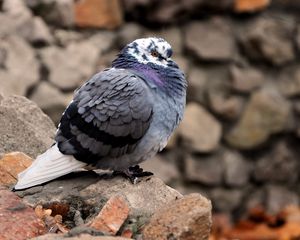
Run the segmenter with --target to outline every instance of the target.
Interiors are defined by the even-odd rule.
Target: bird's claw
[[[136,166],[129,167],[127,170],[123,171],[114,171],[113,174],[114,176],[119,175],[120,175],[130,180],[132,184],[137,184],[140,178],[145,177],[152,176],[153,174],[152,172],[144,171],[143,170],[143,169],[138,166],[140,165],[134,165]]]

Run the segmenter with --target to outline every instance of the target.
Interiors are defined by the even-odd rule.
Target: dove
[[[136,39],[124,47],[112,62],[111,68],[106,69],[96,74],[75,91],[73,99],[62,115],[55,138],[55,142],[48,150],[37,157],[30,166],[18,175],[18,182],[13,189],[18,190],[42,184],[72,172],[84,169],[99,169],[122,173],[132,179],[150,174],[139,168],[138,164],[151,158],[165,147],[170,137],[182,119],[186,102],[186,92],[187,84],[184,74],[172,59],[172,49],[169,43],[164,39],[155,37]]]

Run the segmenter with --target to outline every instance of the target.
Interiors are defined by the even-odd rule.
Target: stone
[[[47,23],[62,27],[72,27],[74,24],[74,1],[72,0],[25,0],[26,3],[28,7],[32,9],[35,14],[42,17]]]
[[[211,197],[213,206],[215,211],[224,212],[229,212],[234,210],[238,208],[241,204],[243,193],[241,190],[233,189],[214,188],[210,193],[209,196]]]
[[[10,191],[0,186],[0,231],[1,239],[30,239],[40,235],[46,233],[46,229],[43,222],[36,216],[34,210],[30,208],[23,203],[20,198]]]
[[[207,186],[216,186],[220,184],[223,180],[223,176],[224,168],[222,159],[220,159],[220,153],[218,153],[218,154],[210,156],[201,156],[189,155],[185,157],[185,178],[190,181],[193,182],[197,182]]]
[[[287,127],[291,111],[291,104],[279,94],[275,89],[269,88],[256,91],[252,93],[250,100],[238,123],[225,137],[226,141],[233,147],[246,150],[255,148],[266,142],[272,134],[283,132]]]
[[[278,185],[268,185],[266,189],[266,194],[267,198],[266,201],[267,211],[271,213],[277,213],[285,207],[291,205],[298,206],[299,204],[299,198],[296,192],[291,191],[286,188],[286,187]]]
[[[29,14],[29,10],[26,5],[23,1],[15,0],[3,0],[2,6],[2,10],[10,14],[11,15]]]
[[[130,23],[125,23],[122,27],[118,32],[117,40],[118,46],[122,48],[128,44],[129,43],[139,38],[143,35],[144,30],[142,26],[137,23],[133,22],[128,22]]]
[[[197,102],[201,104],[204,104],[206,99],[207,79],[207,75],[205,71],[201,68],[197,66],[192,66],[187,77],[188,85],[187,94],[187,98],[188,100]]]
[[[53,35],[59,45],[65,47],[71,42],[77,42],[83,39],[84,37],[85,36],[81,33],[77,31],[72,30],[58,29],[54,29]]]
[[[23,30],[23,34],[22,35],[31,43],[35,45],[48,45],[52,43],[53,43],[54,40],[47,25],[45,23],[41,17],[33,17],[29,23],[28,21],[27,31]],[[24,26],[23,29],[25,28]]]
[[[230,69],[230,75],[231,85],[234,90],[241,93],[249,93],[257,89],[263,85],[265,81],[264,80],[264,75],[259,71],[253,68],[243,68],[235,66],[231,66]]]
[[[9,185],[15,184],[17,180],[18,174],[30,166],[33,160],[32,158],[31,158],[25,154],[20,152],[10,152],[12,153],[5,154],[0,160],[0,185],[11,186]]]
[[[256,19],[258,20],[253,21],[247,26],[243,28],[241,33],[239,33],[240,39],[241,44],[247,56],[253,60],[262,60],[272,64],[276,66],[280,66],[288,63],[292,61],[295,57],[293,42],[292,40],[294,35],[294,21],[290,19],[283,21],[278,18],[267,17],[262,17]]]
[[[236,54],[235,42],[231,28],[229,23],[219,18],[215,18],[209,21],[201,22],[192,22],[186,26],[186,32],[185,36],[186,42],[185,41],[186,48],[196,55],[200,60],[211,61],[226,61],[234,59],[234,55]]]
[[[299,165],[295,153],[291,149],[288,143],[281,141],[274,146],[271,151],[270,151],[256,162],[254,174],[253,175],[255,180],[259,182],[273,182],[292,183],[296,183],[298,179],[299,175],[297,171],[293,170],[298,169]]]
[[[192,151],[207,153],[215,150],[218,148],[222,132],[222,127],[218,121],[206,110],[202,106],[195,103],[189,103],[186,108],[184,118],[182,122],[179,127],[179,135],[184,139],[184,143],[186,147]]]
[[[60,121],[62,114],[66,107],[67,106],[65,98],[62,92],[61,92],[55,87],[49,83],[45,81],[42,81],[35,89],[33,93],[31,94],[30,99],[33,101],[51,118],[54,123],[58,123]]]
[[[25,27],[25,31],[27,29],[32,19],[32,14],[25,7],[24,12],[18,10],[17,12],[10,13],[9,11],[4,13],[0,11],[0,20],[2,24],[1,23],[0,30],[0,36],[1,38],[6,37],[13,34],[23,37],[24,29]]]
[[[234,3],[234,11],[239,13],[250,12],[254,12],[263,10],[268,7],[271,3],[271,0],[235,0]]]
[[[196,240],[208,240],[212,223],[211,216],[211,208],[212,210],[211,202],[204,197],[199,194],[194,193],[186,196],[169,204],[158,211],[153,215],[148,224],[144,227],[143,234],[143,240],[155,240],[159,239],[163,240],[172,239],[185,240],[183,239]]]
[[[168,184],[172,182],[174,179],[178,179],[179,177],[179,172],[175,164],[176,163],[171,163],[159,155],[156,155],[156,156],[140,164],[140,165],[145,171],[149,171],[155,174],[155,176],[162,180],[164,182]]]
[[[284,96],[289,97],[296,97],[300,95],[300,73],[299,66],[297,65],[295,66],[290,66],[282,70],[278,77],[277,81],[274,81],[278,87],[279,90]]]
[[[36,84],[39,80],[39,69],[40,65],[37,60],[35,56],[34,50],[29,46],[27,42],[21,38],[15,35],[11,35],[3,39],[0,43],[0,49],[5,52],[5,59],[4,63],[5,68],[0,70],[0,84],[1,86],[0,93],[6,95],[6,96],[14,94],[21,95],[25,95],[30,87]],[[22,80],[22,84],[20,84],[20,80]],[[30,69],[30,71],[27,70]]]
[[[231,187],[240,187],[245,186],[248,182],[250,178],[250,174],[252,171],[252,164],[250,164],[247,160],[246,161],[242,155],[235,151],[227,150],[224,154],[223,158],[225,171],[224,172],[224,179],[226,184]]]
[[[99,175],[91,171],[83,171],[81,172],[73,173],[42,186],[35,187],[27,190],[17,192],[18,195],[23,197],[23,201],[27,203],[31,206],[49,204],[53,202],[61,202],[69,204],[71,207],[81,204],[82,208],[82,211],[85,211],[85,216],[87,215],[86,211],[90,211],[86,218],[90,220],[93,216],[97,214],[107,200],[114,196],[119,195],[123,196],[128,201],[130,209],[130,215],[133,219],[142,216],[146,219],[159,209],[161,207],[173,200],[182,197],[180,193],[164,184],[160,179],[153,177],[141,179],[139,183],[134,185],[127,179],[120,177],[112,177],[104,175]]]
[[[121,5],[119,0],[84,0],[75,2],[74,10],[75,14],[75,24],[80,27],[92,27],[97,28],[114,29],[118,27],[122,24],[123,20]]]
[[[99,51],[93,44],[87,41],[81,41],[83,42],[69,44],[65,49],[58,47],[54,46],[43,48],[40,52],[42,62],[49,71],[49,81],[53,84],[59,88],[63,90],[73,90],[89,79],[93,75],[96,64],[98,59]]]
[[[92,35],[88,40],[89,43],[93,45],[94,45],[95,48],[97,48],[101,55],[107,52],[112,49],[115,44],[116,38],[116,34],[112,33],[114,32],[106,31],[102,31]]]
[[[266,193],[265,189],[255,186],[244,191],[249,193],[247,197],[244,201],[245,203],[245,213],[247,213],[252,210],[251,209],[264,206],[264,204],[266,200]]]
[[[241,97],[237,96],[224,96],[223,93],[218,90],[210,90],[208,93],[208,97],[209,105],[213,112],[220,116],[224,117],[226,119],[233,120],[238,118],[242,111],[244,106],[244,101]]]
[[[53,123],[48,116],[47,116],[32,102],[24,97],[18,96],[13,96],[0,99],[0,136],[1,134],[0,143],[0,153],[6,153],[14,151],[22,152],[34,158],[39,154],[45,151],[53,142],[53,140],[56,129]]]
[[[125,198],[122,196],[115,195],[110,198],[101,210],[100,213],[87,225],[89,226],[108,235],[116,235],[116,234],[124,223],[128,216],[130,210],[127,202]]]

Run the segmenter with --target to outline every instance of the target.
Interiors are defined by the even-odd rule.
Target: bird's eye
[[[151,50],[151,55],[154,57],[158,57],[159,55],[159,53],[157,51],[153,50],[152,52]]]

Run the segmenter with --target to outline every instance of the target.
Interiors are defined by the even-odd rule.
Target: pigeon
[[[155,37],[136,39],[124,47],[113,61],[111,67],[96,74],[75,91],[73,99],[62,115],[55,138],[55,143],[44,153],[38,156],[31,166],[18,175],[18,181],[14,188],[16,190],[24,189],[44,183],[78,170],[87,169],[100,169],[123,173],[127,176],[135,179],[139,176],[143,176],[143,171],[137,164],[151,158],[165,147],[169,138],[182,119],[186,102],[186,92],[187,84],[184,74],[171,58],[173,52],[169,43],[164,39]]]

